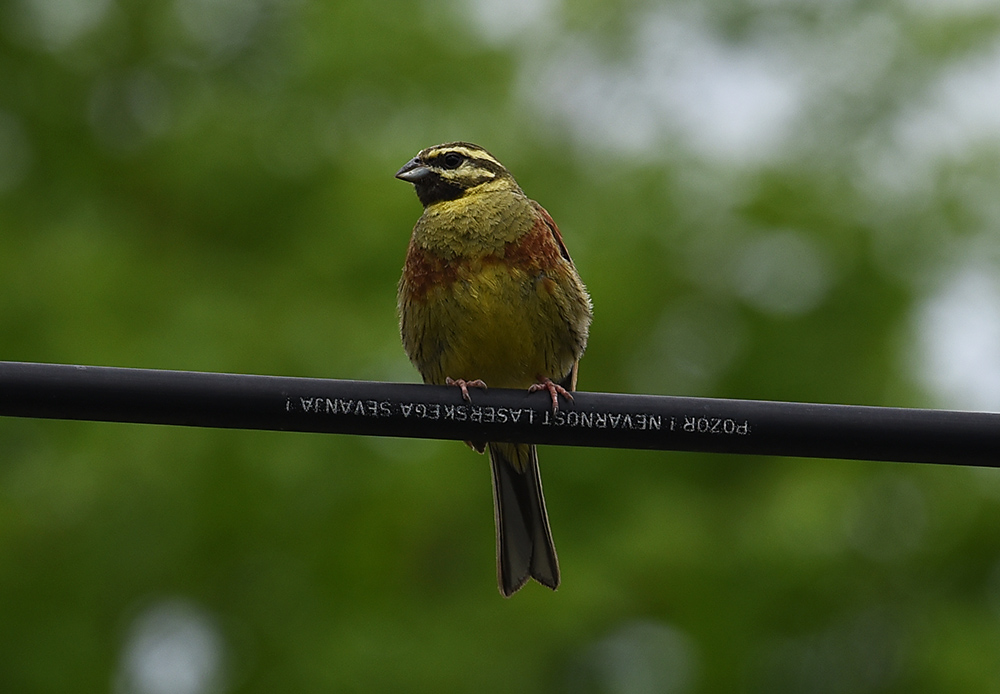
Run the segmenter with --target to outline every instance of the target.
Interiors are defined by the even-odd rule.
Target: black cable
[[[517,441],[549,444],[996,466],[1000,464],[1000,414],[916,409],[579,392],[554,414],[548,394],[504,389],[470,389],[472,403],[463,402],[459,388],[410,384],[11,362],[0,362],[0,416],[66,419],[487,441]]]

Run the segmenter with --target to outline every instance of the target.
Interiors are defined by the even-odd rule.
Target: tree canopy
[[[556,220],[595,303],[595,321],[578,382],[581,390],[1000,410],[1000,11],[983,0],[621,2],[436,0],[394,4],[267,0],[10,0],[0,16],[0,359],[321,377],[416,381],[399,342],[394,292],[419,203],[393,173],[422,147],[461,138],[489,148]],[[564,583],[555,594],[532,584],[508,601],[497,595],[488,464],[459,443],[2,418],[0,425],[0,691],[231,692],[317,691],[818,692],[993,691],[1000,685],[1000,478],[992,471],[908,465],[547,447],[539,455]]]

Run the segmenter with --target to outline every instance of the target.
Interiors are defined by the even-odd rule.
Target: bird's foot
[[[479,379],[468,381],[464,379],[453,379],[449,377],[446,377],[446,385],[451,386],[458,386],[461,390],[463,399],[471,404],[471,398],[468,391],[469,386],[470,387],[480,388],[486,391],[487,385],[483,381]]]
[[[570,401],[574,401],[573,394],[561,385],[555,383],[548,378],[544,378],[539,382],[531,385],[528,390],[530,394],[532,393],[544,390],[548,391],[551,397],[554,413],[559,411],[558,395],[562,395]]]

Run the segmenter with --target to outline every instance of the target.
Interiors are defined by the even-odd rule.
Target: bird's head
[[[453,142],[426,148],[421,151],[395,174],[396,178],[412,183],[420,201],[426,207],[439,202],[454,200],[488,191],[507,190],[520,191],[511,175],[498,160],[483,148],[467,142]]]

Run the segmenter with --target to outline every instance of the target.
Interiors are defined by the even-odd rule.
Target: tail
[[[560,579],[557,558],[549,527],[539,473],[536,447],[532,445],[503,443],[488,443],[492,472],[497,536],[498,578],[500,592],[507,598],[523,586],[529,577],[554,590],[558,587]]]

